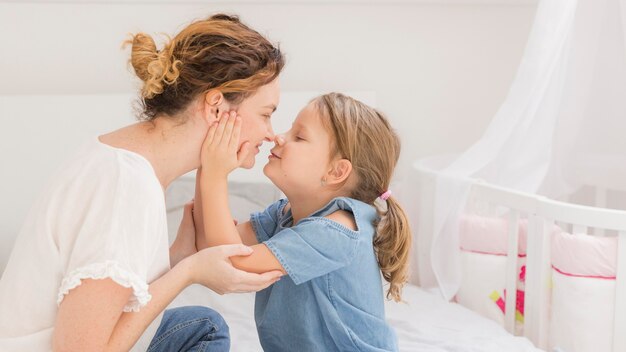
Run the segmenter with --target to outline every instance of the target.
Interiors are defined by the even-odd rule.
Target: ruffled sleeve
[[[83,279],[104,279],[109,278],[121,286],[128,288],[132,288],[133,292],[131,298],[124,308],[125,313],[132,311],[137,312],[142,307],[146,305],[151,299],[148,289],[148,284],[138,275],[124,268],[116,261],[104,261],[106,262],[94,263],[75,269],[64,278],[61,284],[57,298],[57,304],[61,303],[65,296],[71,290],[81,285]]]
[[[69,200],[62,205],[66,207],[55,226],[56,239],[63,265],[61,282],[58,291],[57,304],[61,304],[65,296],[73,289],[81,285],[83,279],[104,279],[109,278],[123,287],[132,288],[132,294],[123,311],[138,311],[150,301],[151,297],[148,288],[148,276],[159,245],[165,213],[163,193],[151,168],[146,165],[147,161],[117,156],[117,162],[92,170],[88,170],[77,182],[81,182],[80,194],[67,194]]]

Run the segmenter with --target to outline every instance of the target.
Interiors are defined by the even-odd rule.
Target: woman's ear
[[[219,119],[221,112],[226,111],[230,111],[232,107],[230,103],[226,100],[223,94],[219,89],[213,89],[204,94],[205,117],[206,121],[209,125],[215,121]]]
[[[205,93],[205,101],[208,105],[213,106],[217,106],[222,103],[224,99],[224,95],[223,94],[220,90],[216,89],[212,89]]]
[[[218,120],[219,112],[219,105],[225,100],[221,91],[215,89],[211,89],[205,94],[202,103],[203,108],[204,106],[204,112],[203,116],[206,123],[209,125]]]
[[[346,159],[339,159],[332,162],[329,170],[325,178],[326,180],[326,184],[330,185],[339,184],[343,183],[350,175],[352,170],[352,165],[350,161]]]

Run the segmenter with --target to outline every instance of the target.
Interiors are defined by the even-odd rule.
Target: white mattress
[[[496,323],[473,312],[455,303],[450,303],[413,285],[409,285],[404,289],[403,298],[407,303],[386,302],[387,319],[395,329],[399,339],[400,351],[420,351],[428,352],[441,351],[504,352],[539,351],[526,338],[512,336]],[[220,296],[201,286],[193,285],[177,297],[170,307],[186,305],[202,305],[210,307],[220,312],[230,326],[232,345],[231,351],[238,352],[261,351],[253,316],[254,294],[233,294]]]

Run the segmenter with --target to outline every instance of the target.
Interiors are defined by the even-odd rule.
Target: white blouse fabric
[[[123,311],[137,311],[151,300],[148,284],[169,270],[169,257],[166,214],[164,193],[150,163],[139,154],[106,145],[95,139],[83,147],[54,177],[31,209],[19,234],[0,282],[0,351],[49,351],[52,347],[52,335],[58,307],[67,293],[81,284],[81,280],[109,278],[122,286],[132,288],[133,292]],[[145,350],[158,326],[159,316],[132,350]]]

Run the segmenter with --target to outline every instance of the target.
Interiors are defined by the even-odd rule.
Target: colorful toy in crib
[[[524,291],[520,290],[517,290],[516,299],[516,307],[515,316],[517,321],[523,324],[524,320]],[[505,313],[505,305],[506,303],[504,298],[506,295],[506,290],[504,290],[504,297],[500,295],[498,291],[494,290],[489,296],[499,307],[503,314]]]
[[[524,290],[516,290],[516,310],[515,314],[517,322],[524,323]],[[505,313],[505,305],[506,303],[504,297],[506,297],[506,290],[504,290],[504,294],[502,297],[496,289],[489,296],[492,301],[499,307],[503,314]],[[525,270],[526,266],[525,265],[520,268],[519,279],[521,282],[525,282]]]

